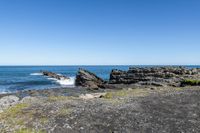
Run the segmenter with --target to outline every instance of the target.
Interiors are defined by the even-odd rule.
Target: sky
[[[0,65],[200,65],[200,0],[0,0]]]

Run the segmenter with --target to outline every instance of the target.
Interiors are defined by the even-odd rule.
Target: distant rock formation
[[[114,70],[111,71],[109,83],[112,84],[135,84],[146,85],[163,86],[167,85],[172,86],[180,86],[181,81],[188,78],[191,79],[196,79],[200,78],[200,69],[195,68],[193,69],[188,69],[184,67],[141,67],[140,68],[134,67],[130,67],[128,71]]]
[[[183,67],[130,67],[128,71],[124,71],[115,69],[111,71],[109,81],[105,81],[101,78],[97,76],[93,73],[83,69],[79,69],[79,70],[76,76],[75,85],[91,89],[107,88],[110,89],[117,89],[125,87],[125,88],[130,87],[133,85],[139,86],[143,85],[162,86],[174,86],[176,87],[185,85],[186,82],[182,83],[186,80],[188,84],[188,78],[190,80],[195,80],[195,82],[190,84],[196,85],[200,84],[198,80],[200,79],[200,69],[196,68],[190,69]],[[54,73],[46,71],[42,71],[42,74],[46,76],[60,80],[66,79],[70,79],[68,77]]]
[[[61,75],[51,72],[45,71],[41,71],[41,73],[45,76],[46,76],[60,80],[70,79],[68,77]]]
[[[99,77],[95,75],[95,74],[83,69],[79,69],[79,70],[76,76],[76,80],[75,82],[76,86],[81,86],[87,88],[93,89],[104,88],[105,81]]]

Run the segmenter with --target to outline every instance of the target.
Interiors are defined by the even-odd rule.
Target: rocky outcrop
[[[76,80],[75,82],[76,86],[81,86],[87,88],[93,89],[104,88],[105,81],[99,77],[92,73],[88,71],[83,69],[79,69],[79,70],[76,76]]]
[[[92,89],[104,88],[113,89],[124,88],[144,85],[149,86],[173,86],[177,87],[178,86],[182,86],[183,81],[187,79],[195,80],[196,81],[200,79],[200,69],[196,68],[190,69],[183,67],[130,67],[128,71],[124,71],[115,69],[111,72],[109,81],[107,82],[100,78],[94,74],[86,70],[80,69],[76,77],[76,83],[75,81],[76,86],[80,86]]]
[[[45,76],[46,76],[60,80],[70,79],[68,77],[61,75],[51,72],[45,71],[41,71],[41,73]]]
[[[180,86],[181,81],[185,79],[196,79],[200,78],[200,69],[195,69],[197,68],[192,69],[188,69],[183,67],[146,67],[144,68],[130,67],[128,71],[114,70],[111,71],[109,83],[112,84],[135,84],[146,85],[163,86],[167,85],[174,86]]]

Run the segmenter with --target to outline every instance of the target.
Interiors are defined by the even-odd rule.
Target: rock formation
[[[183,67],[144,67],[139,68],[135,67],[130,67],[128,71],[114,70],[111,71],[109,83],[112,84],[135,84],[146,85],[163,86],[167,85],[174,86],[180,86],[181,81],[184,79],[196,79],[200,78],[200,69],[195,69],[197,68],[192,69],[188,69]]]
[[[105,81],[99,77],[92,73],[88,71],[83,69],[79,69],[79,70],[76,76],[76,80],[75,82],[76,86],[81,86],[87,88],[93,89],[104,88],[103,86],[105,83]]]
[[[60,80],[69,79],[68,77],[61,75],[51,72],[45,71],[41,71],[41,73],[45,76],[46,76]]]

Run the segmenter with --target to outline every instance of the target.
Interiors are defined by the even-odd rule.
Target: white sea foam
[[[57,81],[57,79],[53,78],[48,78],[46,79]]]
[[[59,80],[54,78],[49,78],[47,79],[52,80],[56,82],[61,85],[68,86],[74,86],[75,82],[75,77],[69,77],[69,79],[63,79]]]
[[[41,73],[31,73],[30,75],[35,76],[39,76],[43,74]]]
[[[51,78],[49,77],[46,79],[51,80],[61,85],[68,86],[74,86],[75,82],[75,77],[69,77],[69,79],[63,79],[59,80],[55,78]],[[42,73],[32,73],[29,75],[36,76],[42,75]],[[63,74],[57,74],[61,76]]]
[[[7,94],[12,93],[12,92],[5,89],[1,90],[0,89],[0,94]]]
[[[73,86],[74,86],[75,82],[75,78],[73,77],[68,78],[70,79],[63,79],[55,81],[62,85]]]

